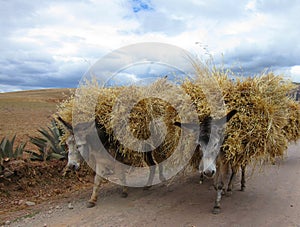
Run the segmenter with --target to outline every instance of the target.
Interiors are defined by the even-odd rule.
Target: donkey
[[[63,120],[60,116],[58,120],[70,131],[71,135],[67,138],[66,143],[68,147],[68,162],[64,170],[64,174],[72,169],[78,170],[83,159],[96,170],[93,191],[91,197],[87,204],[88,208],[94,207],[96,203],[100,184],[103,180],[102,176],[106,177],[110,175],[115,171],[116,175],[121,176],[121,183],[126,186],[125,169],[121,167],[115,168],[112,165],[116,160],[127,165],[132,165],[131,160],[126,160],[120,151],[120,144],[114,140],[112,136],[107,133],[104,126],[95,126],[95,122],[78,123],[73,129],[71,125]],[[148,180],[144,189],[150,188],[154,178],[156,167],[155,156],[153,151],[142,152],[142,159],[150,169],[150,172]],[[163,183],[166,179],[163,175],[163,170],[161,165],[159,165],[159,178]],[[128,197],[128,188],[123,185],[121,197]],[[103,152],[108,150],[110,157],[107,156],[107,152]],[[155,151],[159,153],[159,147]],[[97,143],[100,139],[102,143]],[[73,133],[76,129],[76,135]],[[92,130],[98,130],[96,132]],[[109,159],[114,161],[108,161]]]
[[[225,154],[221,147],[224,139],[223,134],[225,125],[237,112],[236,110],[232,110],[225,116],[219,119],[214,119],[210,116],[205,118],[200,125],[196,124],[175,122],[174,124],[179,127],[188,129],[193,130],[200,130],[199,138],[197,142],[199,146],[198,146],[202,151],[202,158],[199,165],[200,178],[200,182],[203,181],[203,177],[210,178],[214,178],[214,186],[217,192],[217,196],[213,210],[212,212],[216,214],[220,212],[220,203],[222,196],[225,190],[224,186],[224,182],[229,171],[230,163],[224,163],[224,156]],[[238,170],[238,168],[234,166],[231,166],[232,172],[228,185],[227,191],[230,192],[232,191],[233,180]],[[245,166],[242,166],[242,191],[245,187]]]

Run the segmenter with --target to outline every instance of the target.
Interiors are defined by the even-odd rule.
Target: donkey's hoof
[[[126,192],[122,192],[121,195],[122,198],[124,198],[128,197],[128,193]]]
[[[89,201],[87,204],[87,208],[91,208],[95,206],[96,205],[95,202],[93,202]]]
[[[161,177],[159,178],[161,182],[166,182],[167,181],[165,177]]]
[[[231,196],[233,192],[231,191],[233,190],[227,190],[225,195],[229,197],[230,196]]]
[[[144,189],[142,190],[148,190],[153,186],[146,186],[142,188]]]
[[[214,207],[212,211],[213,214],[219,214],[221,211],[220,207]]]
[[[242,186],[240,191],[245,191],[245,186]]]

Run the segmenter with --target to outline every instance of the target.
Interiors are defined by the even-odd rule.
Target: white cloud
[[[290,72],[290,74],[292,81],[300,83],[300,65],[295,66],[291,67]]]
[[[137,0],[133,1],[117,0],[110,0],[96,1],[92,0],[64,1],[51,1],[39,3],[28,1],[12,0],[0,2],[0,68],[0,83],[8,88],[14,86],[25,77],[34,82],[33,87],[40,86],[47,86],[44,81],[49,80],[52,86],[66,86],[70,84],[74,85],[87,69],[89,65],[111,51],[126,45],[142,42],[162,42],[172,44],[188,50],[196,54],[211,53],[218,64],[221,60],[227,65],[238,64],[248,73],[257,73],[267,67],[278,71],[288,69],[294,79],[299,78],[300,41],[299,20],[300,2],[296,0],[287,1],[277,0],[270,2],[262,0],[223,1],[215,0],[208,1],[202,0]]]

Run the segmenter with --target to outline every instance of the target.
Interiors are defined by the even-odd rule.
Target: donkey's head
[[[199,130],[199,138],[197,142],[200,146],[203,154],[201,161],[199,165],[199,171],[205,176],[209,178],[213,177],[217,170],[217,165],[216,163],[224,137],[223,135],[224,131],[224,127],[227,122],[236,114],[237,110],[232,110],[225,116],[219,119],[214,119],[211,117],[206,118],[199,124],[183,123],[175,122],[175,125],[182,128],[186,128],[192,130]]]
[[[78,170],[80,166],[83,159],[77,147],[75,140],[74,135],[71,135],[67,138],[66,143],[68,147],[68,161],[63,174],[67,174],[65,173],[71,170]]]
[[[92,123],[82,123],[78,124],[74,127],[74,131],[72,125],[65,121],[60,117],[56,118],[61,122],[70,133],[70,136],[66,139],[66,144],[68,148],[68,162],[63,172],[64,176],[68,171],[73,170],[78,170],[84,158],[88,157],[89,153],[89,151],[87,145],[87,135],[91,132],[89,132],[91,128]],[[74,134],[75,129],[76,130],[76,134]]]
[[[63,174],[65,175],[68,171],[73,170],[78,170],[83,160],[84,160],[95,170],[97,165],[97,173],[101,173],[102,176],[111,175],[112,171],[111,163],[109,162],[101,156],[99,159],[99,154],[103,151],[105,146],[109,143],[109,136],[106,132],[104,126],[96,127],[95,121],[86,122],[78,123],[73,127],[68,123],[61,118],[59,116],[58,119],[65,127],[70,133],[70,135],[66,141],[68,148],[68,162],[64,170]]]

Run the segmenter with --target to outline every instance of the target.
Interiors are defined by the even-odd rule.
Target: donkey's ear
[[[175,122],[174,125],[179,127],[182,128],[186,128],[192,130],[199,130],[200,126],[198,124],[190,123],[185,123]]]
[[[71,124],[70,124],[64,120],[59,116],[58,115],[57,120],[58,120],[63,124],[68,131],[72,132],[73,129]]]
[[[233,110],[231,111],[225,116],[215,121],[217,122],[214,123],[219,124],[224,124],[230,120],[237,112],[237,110]]]
[[[83,131],[87,132],[91,130],[96,129],[95,121],[89,121],[85,122],[82,122],[75,125],[74,128],[75,131]]]
[[[226,116],[226,122],[228,122],[237,112],[237,110],[231,110]]]

